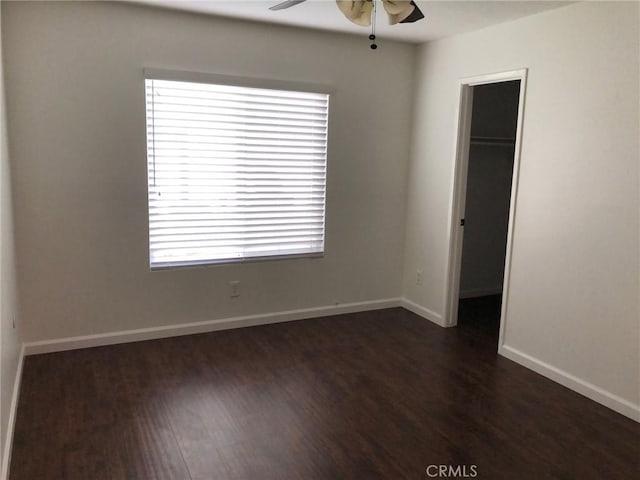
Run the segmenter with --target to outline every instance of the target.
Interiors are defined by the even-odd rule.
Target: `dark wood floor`
[[[479,479],[640,479],[640,425],[495,354],[497,323],[491,299],[462,304],[460,328],[442,329],[400,308],[274,325],[28,357],[25,361],[10,476],[13,480],[67,479],[272,480],[301,479],[426,479],[428,465],[466,466],[467,476],[476,471]]]

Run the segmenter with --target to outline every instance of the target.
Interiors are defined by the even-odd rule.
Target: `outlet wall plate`
[[[230,290],[230,297],[232,298],[236,298],[240,296],[240,281],[235,280],[237,281],[231,281],[229,282]]]

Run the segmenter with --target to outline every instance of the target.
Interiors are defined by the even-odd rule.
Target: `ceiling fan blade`
[[[404,19],[399,22],[400,23],[413,23],[420,20],[424,18],[424,15],[417,5],[416,5],[414,1],[411,1],[410,4],[415,7],[413,11]]]
[[[382,0],[383,6],[388,15],[389,24],[394,25],[400,23],[412,23],[424,18],[424,15],[413,0]]]
[[[285,9],[289,8],[304,2],[305,0],[288,0],[270,7],[269,6],[269,10],[273,10],[273,11]]]

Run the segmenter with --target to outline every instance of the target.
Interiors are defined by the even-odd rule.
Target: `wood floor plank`
[[[607,409],[496,354],[496,298],[464,301],[459,328],[444,330],[400,308],[30,357],[25,360],[10,474],[11,480],[56,479],[278,480],[287,479],[422,479],[429,465],[476,466],[479,479],[636,479],[640,471],[640,425]]]

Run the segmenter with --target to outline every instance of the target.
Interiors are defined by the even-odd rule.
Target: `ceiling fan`
[[[361,26],[372,26],[372,33],[368,36],[371,41],[375,40],[376,0],[336,0],[337,6],[349,21]],[[391,25],[399,23],[412,23],[423,19],[424,15],[413,0],[381,0]],[[307,0],[287,0],[268,8],[271,10],[283,10],[297,5]],[[372,43],[371,48],[376,49],[377,45]]]

